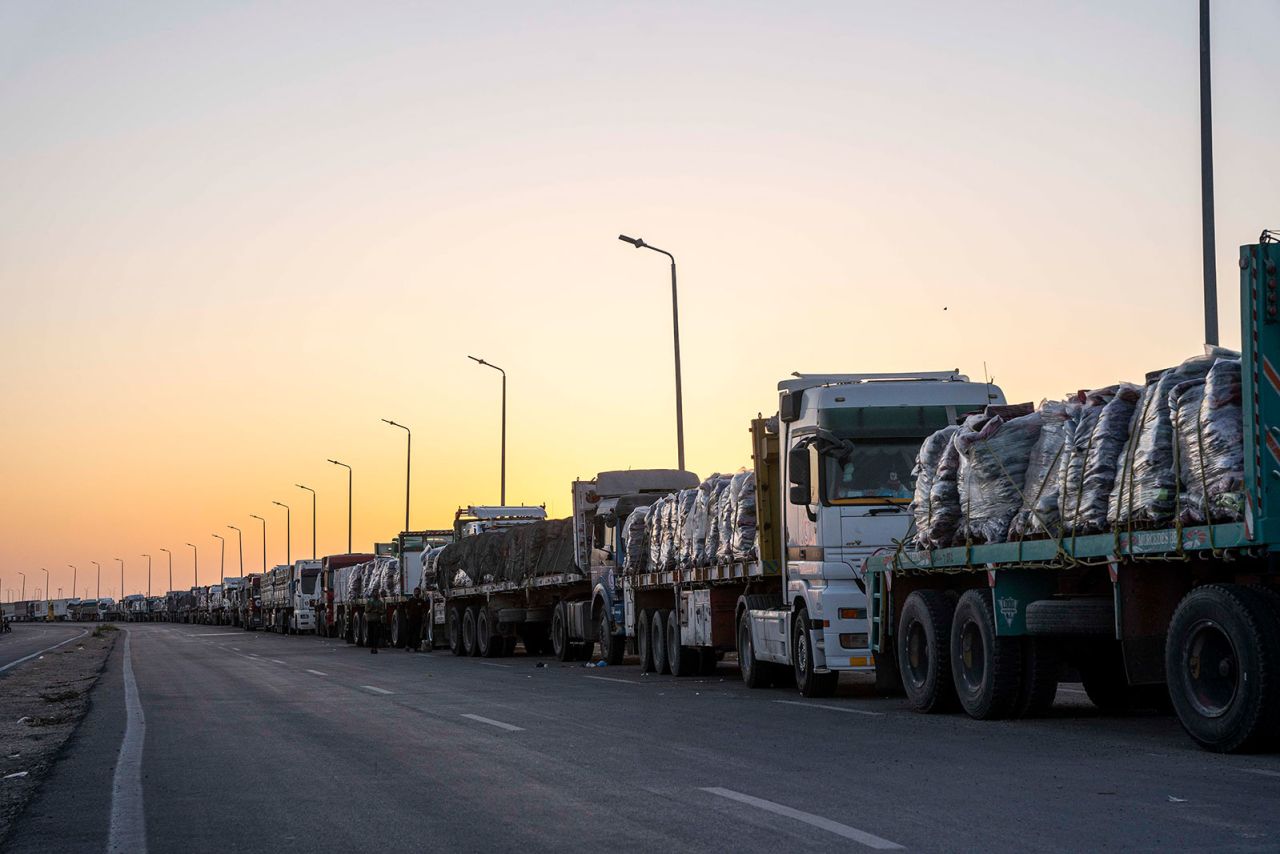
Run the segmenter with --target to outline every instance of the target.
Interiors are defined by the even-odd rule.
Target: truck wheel
[[[752,637],[749,612],[744,610],[739,621],[737,647],[740,669],[743,681],[749,689],[769,688],[773,684],[775,667],[772,663],[761,661],[756,657]]]
[[[552,617],[551,630],[551,638],[554,655],[562,662],[574,661],[577,651],[575,645],[570,643],[568,636],[567,620],[565,616],[563,604],[556,606]]]
[[[1089,635],[1114,638],[1116,633],[1114,600],[1109,597],[1087,597],[1083,598],[1047,599],[1032,602],[1026,607],[1025,620],[1028,635]]]
[[[666,634],[667,612],[656,608],[652,613],[650,629],[650,646],[652,651],[654,666],[654,672],[660,674],[669,674],[671,671],[667,653]]]
[[[666,623],[668,664],[672,675],[678,677],[686,677],[696,675],[698,668],[698,656],[696,648],[681,645],[679,618],[675,610],[667,611]]]
[[[817,673],[811,649],[811,624],[806,611],[802,610],[798,613],[792,637],[792,662],[797,686],[802,696],[809,698],[829,697],[833,695],[838,684],[839,674],[835,672]]]
[[[477,609],[473,606],[465,609],[462,619],[462,643],[465,656],[479,656],[479,646],[477,638]]]
[[[981,720],[1009,717],[1019,699],[1022,670],[1020,639],[1010,637],[997,637],[989,592],[984,589],[971,589],[962,595],[957,605],[951,632],[951,670],[960,704],[971,717]]]
[[[636,622],[636,644],[642,673],[651,673],[656,671],[651,636],[652,611],[646,609],[641,611]]]
[[[597,634],[600,647],[600,657],[611,666],[616,666],[623,663],[625,649],[625,636],[611,634],[611,622],[607,613],[602,610],[597,630]]]
[[[1185,596],[1171,619],[1166,646],[1166,669],[1170,699],[1183,728],[1200,746],[1215,752],[1239,752],[1274,747],[1280,725],[1280,620],[1267,599],[1256,591],[1240,585],[1213,585],[1198,587]]]
[[[488,658],[497,656],[503,643],[502,639],[491,634],[491,616],[488,607],[479,607],[476,614],[476,632],[477,652],[479,656]]]
[[[920,590],[910,594],[905,601],[893,637],[894,665],[898,672],[904,694],[915,711],[928,714],[954,711],[958,706],[950,666],[950,633],[957,595],[950,591]]]
[[[448,647],[451,653],[456,656],[462,656],[464,652],[461,635],[461,629],[462,617],[460,608],[455,606],[449,609],[447,620],[447,637]]]
[[[1022,677],[1020,694],[1014,709],[1014,717],[1034,717],[1043,715],[1052,707],[1058,688],[1060,661],[1057,645],[1052,639],[1025,636],[1022,640]]]

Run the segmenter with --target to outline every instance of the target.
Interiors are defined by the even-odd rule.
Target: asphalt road
[[[13,631],[8,633],[0,633],[0,679],[38,653],[62,642],[71,640],[87,632],[93,625],[69,623],[33,623],[15,622],[11,624]]]
[[[125,643],[117,645],[88,717],[10,839],[8,851],[105,851],[114,822],[117,843],[134,828],[150,851],[575,851],[579,850],[778,851],[874,850],[897,846],[920,851],[1276,850],[1280,843],[1280,756],[1216,756],[1196,749],[1171,717],[1104,718],[1071,686],[1065,686],[1051,719],[995,723],[913,713],[899,700],[876,699],[864,684],[843,684],[838,698],[809,702],[789,690],[748,691],[729,664],[714,678],[643,677],[635,666],[590,669],[519,657],[493,661],[389,650],[374,656],[340,642],[195,626],[148,625],[128,628],[137,701],[128,729]]]

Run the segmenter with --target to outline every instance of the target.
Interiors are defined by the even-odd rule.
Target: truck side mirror
[[[788,454],[788,472],[790,484],[789,499],[791,504],[807,506],[812,503],[812,487],[810,475],[810,445],[802,444],[791,449]]]

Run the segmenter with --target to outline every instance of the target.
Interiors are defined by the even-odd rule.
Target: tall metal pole
[[[191,543],[185,543],[193,549],[193,587],[198,588],[198,549],[196,545]]]
[[[315,559],[317,554],[316,545],[316,493],[314,489],[300,484],[294,484],[299,488],[311,493],[312,501],[312,559]]]
[[[407,434],[406,479],[405,520],[403,531],[410,531],[410,494],[411,472],[411,446],[412,436],[410,428],[391,420],[383,418],[383,422],[395,427],[405,430]],[[505,404],[504,406],[504,431],[505,429]],[[504,391],[504,403],[505,401],[505,389]]]
[[[25,601],[25,573],[19,571],[19,575],[22,577],[22,581],[20,597],[20,601]]]
[[[286,509],[286,564],[292,567],[291,552],[291,511],[289,506],[277,501],[271,503]]]
[[[476,362],[480,365],[489,367],[498,371],[502,376],[501,430],[501,459],[500,506],[506,506],[505,491],[507,416],[507,377],[504,369],[481,358],[469,355],[468,358]]]
[[[50,574],[47,568],[42,568],[46,575],[46,584],[44,589],[46,605],[46,620],[49,608],[50,592]]]
[[[218,583],[221,584],[225,576],[225,540],[223,536],[215,533],[211,535],[220,540],[221,551],[220,558],[220,573],[218,577]]]
[[[1205,338],[1206,344],[1215,345],[1219,342],[1218,331],[1214,199],[1212,129],[1211,78],[1210,0],[1200,0],[1200,105],[1201,151],[1202,227],[1202,249],[1203,265]]]
[[[101,599],[101,566],[99,562],[95,561],[91,561],[97,568],[97,587],[96,598]]]
[[[73,599],[75,596],[75,592],[77,585],[76,580],[78,571],[76,565],[67,565],[73,569],[73,583],[71,589]]]
[[[236,531],[238,536],[239,556],[239,577],[243,579],[243,539],[241,529],[235,526],[229,525],[227,527]]]
[[[147,598],[151,598],[151,581],[152,559],[149,554],[144,554],[143,557],[146,557],[148,562],[147,567]]]
[[[123,559],[117,557],[116,560],[120,563],[121,577],[121,592],[120,601],[122,601],[125,595],[124,576],[125,563],[124,563]]]
[[[160,550],[168,555],[168,573],[169,577],[168,592],[174,592],[172,572],[172,554],[170,550],[166,548],[161,548]]]
[[[678,466],[682,472],[685,468],[682,393],[682,374],[678,310],[677,272],[676,260],[673,254],[648,244],[641,239],[619,235],[619,239],[638,248],[647,248],[670,258],[674,349],[676,418]]]
[[[329,459],[328,462],[346,468],[348,472],[348,554],[352,554],[352,513],[353,491],[353,471],[351,466],[337,460]]]
[[[262,570],[265,575],[266,572],[266,554],[267,550],[266,545],[266,522],[265,518],[254,514],[250,514],[251,518],[258,519],[262,524]]]

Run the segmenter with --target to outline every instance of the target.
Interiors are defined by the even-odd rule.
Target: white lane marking
[[[490,725],[508,731],[516,732],[517,731],[524,731],[524,728],[485,717],[473,714],[461,714],[462,717]]]
[[[236,651],[240,651],[240,649],[241,648],[232,646],[231,649]]]
[[[275,663],[282,664],[286,664],[286,662],[282,660],[276,659],[268,659],[271,661]]]
[[[1242,768],[1241,771],[1258,775],[1273,777],[1280,777],[1280,771],[1264,769]]]
[[[883,716],[884,712],[878,712],[824,704],[790,700],[774,700],[775,703],[791,705],[809,708],[816,708],[854,714],[858,714],[866,716]]]
[[[188,637],[223,637],[227,636],[227,633],[220,632],[216,633],[212,633],[192,634]]]
[[[374,686],[367,685],[363,685],[359,686],[370,691],[381,694],[385,695],[389,695],[394,693],[392,691],[381,688]]]
[[[316,670],[310,669],[306,669],[306,672],[316,675],[321,676],[326,676],[329,674]]]
[[[635,685],[639,685],[643,683],[636,681],[610,677],[588,675],[584,675],[584,678],[623,684]]]
[[[511,668],[512,665],[481,661],[482,662],[477,662],[482,665],[495,667],[506,668]]]
[[[113,780],[109,834],[107,850],[111,852],[135,852],[145,854],[147,842],[141,778],[142,758],[145,734],[145,719],[132,666],[130,641],[131,631],[125,630],[123,671],[126,715],[126,728],[117,759]]]
[[[258,655],[253,653],[249,653],[248,657],[256,658],[260,657]]]
[[[805,812],[780,804],[720,787],[707,787],[700,790],[725,798],[756,807],[772,813],[797,820],[874,849],[885,850],[902,850],[903,846],[875,835],[824,817]]]
[[[20,664],[58,648],[88,634],[87,628],[79,634],[51,646],[28,655],[0,667],[0,672],[3,672]]]

